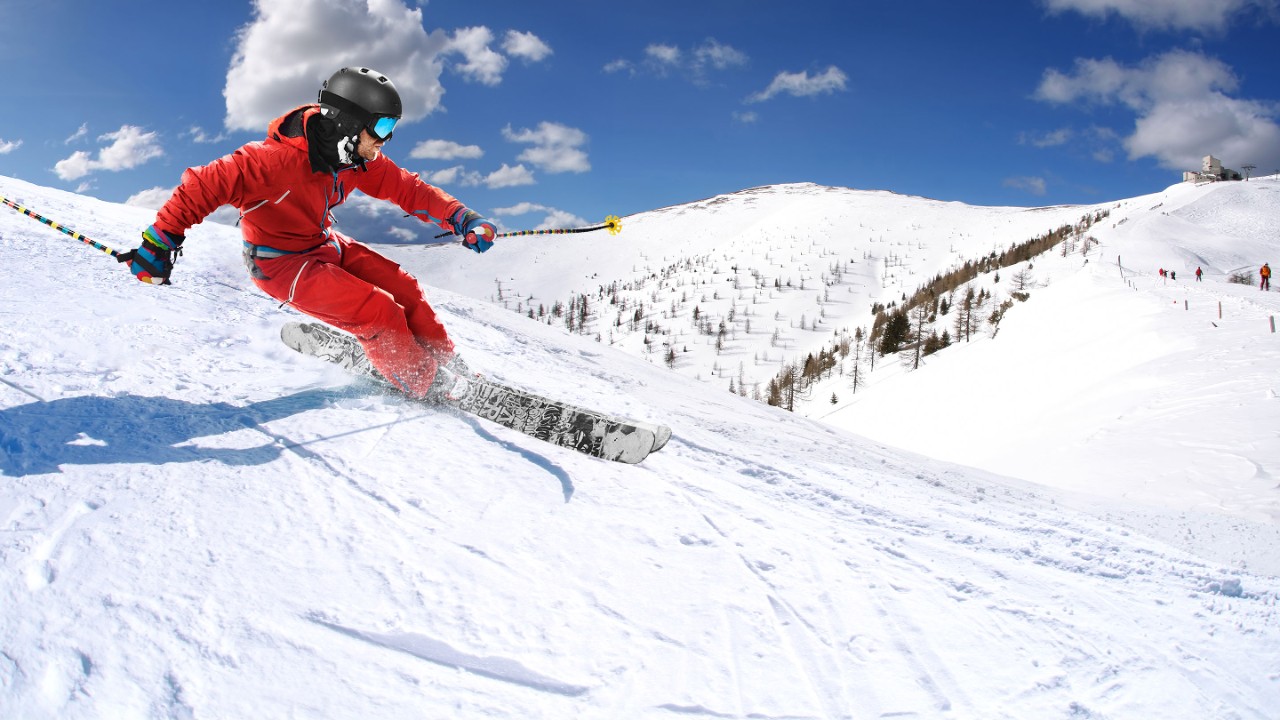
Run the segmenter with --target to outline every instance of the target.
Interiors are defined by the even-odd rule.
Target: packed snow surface
[[[1273,718],[1280,707],[1280,465],[1280,341],[1270,328],[1280,295],[1257,290],[1257,265],[1280,258],[1280,181],[1263,178],[1076,208],[978,208],[898,195],[801,185],[761,188],[626,218],[622,235],[507,238],[481,257],[452,246],[382,246],[419,277],[472,368],[547,395],[674,428],[669,446],[636,467],[595,460],[466,416],[409,402],[281,346],[279,325],[300,316],[255,292],[241,264],[237,230],[205,222],[191,231],[171,287],[142,286],[109,257],[14,210],[0,209],[0,614],[0,718],[436,717],[481,718]],[[828,376],[794,414],[727,391],[731,378],[762,385],[782,364],[870,321],[870,304],[893,302],[947,268],[1105,209],[1092,251],[1035,259],[1035,284],[997,327],[928,357],[920,367],[886,356],[855,394],[848,376]],[[0,195],[115,248],[129,249],[154,213],[0,177]],[[630,302],[623,314],[595,298],[588,332],[528,317],[530,310],[617,283]],[[693,304],[723,320],[735,310],[734,333],[717,348],[690,323]],[[618,322],[644,300],[652,343]],[[976,281],[1007,297],[1012,268]],[[671,367],[650,345],[681,347]],[[1242,271],[1253,285],[1226,282]]]

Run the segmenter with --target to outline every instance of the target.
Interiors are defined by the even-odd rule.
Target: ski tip
[[[591,454],[604,459],[629,464],[639,464],[652,452],[656,439],[653,429],[642,424],[629,424],[619,427],[615,427],[606,433],[601,443]]]
[[[628,464],[639,464],[652,454],[663,448],[672,435],[670,428],[664,425],[654,425],[636,422],[630,425],[627,430],[610,438],[602,449],[601,457]]]
[[[650,452],[656,452],[660,450],[666,445],[672,434],[671,428],[665,425],[659,425],[654,431],[655,439],[654,444]]]

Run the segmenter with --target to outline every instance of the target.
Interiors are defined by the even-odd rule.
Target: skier
[[[1202,281],[1202,276],[1203,272],[1200,266],[1198,266],[1195,272],[1196,282]]]
[[[1265,263],[1260,269],[1261,282],[1260,287],[1261,290],[1269,290],[1271,271],[1269,264]]]
[[[381,153],[402,114],[401,98],[390,78],[369,68],[344,67],[322,84],[317,103],[299,106],[270,123],[265,140],[251,143],[202,167],[187,168],[178,187],[142,234],[142,243],[122,259],[139,280],[167,285],[187,230],[225,203],[239,208],[244,260],[254,284],[269,296],[355,336],[378,371],[400,390],[413,398],[439,400],[465,391],[467,370],[455,353],[453,344],[415,278],[383,255],[333,229],[331,211],[354,190],[391,202],[424,222],[434,223],[463,237],[464,246],[480,254],[491,247],[497,231],[494,225],[449,194],[420,180]]]

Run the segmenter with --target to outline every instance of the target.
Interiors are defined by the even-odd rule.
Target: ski
[[[460,399],[448,401],[446,405],[546,442],[575,450],[594,457],[631,464],[638,463],[664,446],[671,436],[670,427],[617,417],[547,398],[479,376],[467,377],[468,390]],[[334,363],[355,374],[369,378],[391,388],[365,355],[358,341],[351,335],[320,323],[288,322],[281,328],[281,338],[285,345],[298,352]]]

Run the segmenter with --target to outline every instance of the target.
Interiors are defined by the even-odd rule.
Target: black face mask
[[[357,163],[360,159],[355,151],[354,142],[349,148],[352,163],[343,163],[339,153],[339,142],[347,142],[349,138],[334,121],[318,113],[308,120],[306,129],[310,162],[313,172],[335,173],[342,166]]]

